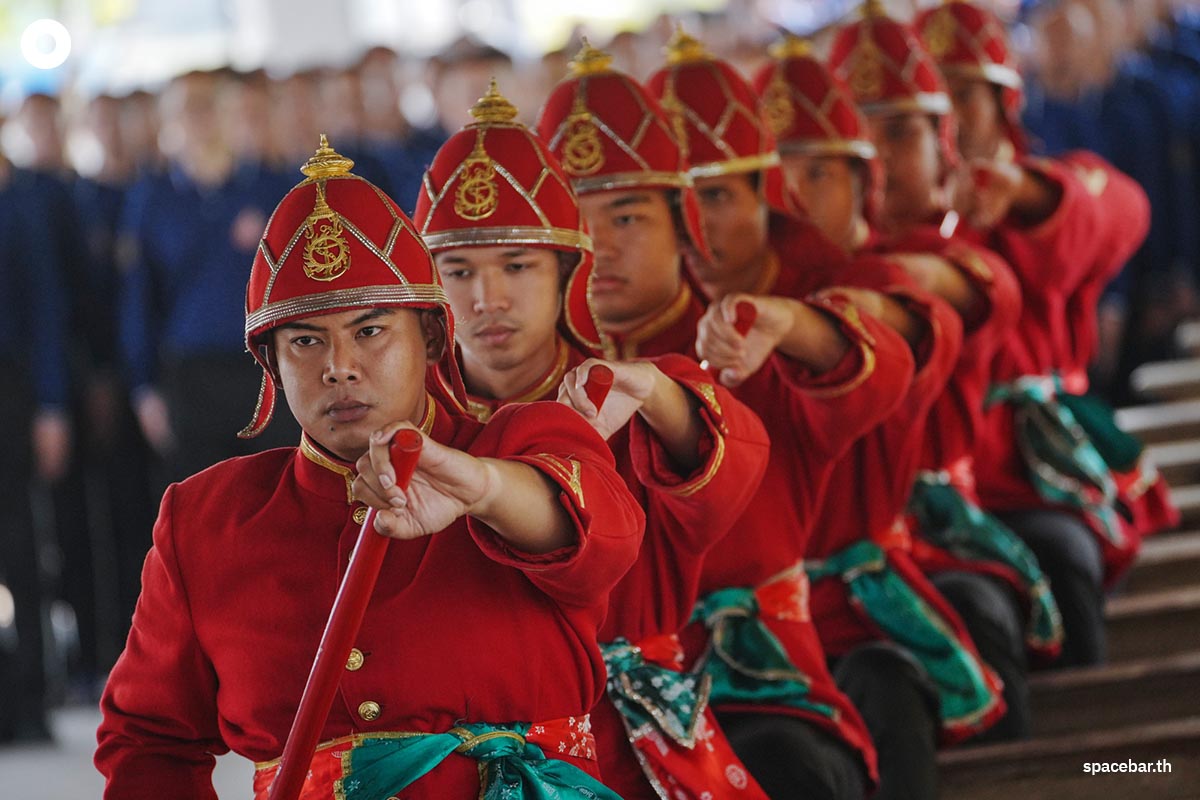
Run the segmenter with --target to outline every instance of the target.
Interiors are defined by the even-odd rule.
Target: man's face
[[[811,155],[792,153],[782,155],[782,166],[788,189],[803,202],[808,217],[826,237],[848,251],[853,249],[857,222],[862,214],[862,193],[860,172],[849,156]]]
[[[941,187],[942,171],[942,157],[933,118],[926,113],[912,112],[894,115],[868,117],[872,133],[886,176],[882,215],[884,227],[893,228],[906,226],[926,221],[938,208],[937,197]]]
[[[595,247],[595,268],[592,281],[591,297],[594,309],[603,326],[619,326],[642,319],[667,306],[678,295],[681,280],[679,244],[671,209],[664,190],[635,188],[585,194],[580,199],[580,206],[590,228]]]
[[[456,339],[467,362],[475,361],[491,371],[508,371],[537,359],[539,355],[554,348],[556,323],[561,305],[561,284],[558,254],[548,249],[494,246],[457,248],[436,253],[435,260],[456,321]]]
[[[407,420],[417,424],[424,409],[426,367],[432,353],[440,352],[440,327],[435,316],[410,309],[379,308],[361,309],[310,317],[280,326],[273,331],[275,352],[284,393],[294,416],[309,436],[344,460],[353,461],[366,452],[370,434],[393,421]]]
[[[696,180],[696,187],[701,209],[704,232],[713,257],[711,262],[696,264],[697,276],[705,283],[722,284],[762,264],[768,247],[768,207],[746,174],[735,174]]]
[[[997,91],[994,86],[982,80],[957,76],[947,76],[947,82],[958,123],[958,143],[964,159],[993,158],[1003,134],[1001,111]]]

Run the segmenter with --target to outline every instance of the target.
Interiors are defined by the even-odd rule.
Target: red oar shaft
[[[741,301],[736,304],[735,309],[735,318],[734,327],[738,334],[744,337],[753,326],[757,318],[757,308],[753,303],[746,301]]]
[[[389,539],[374,530],[375,509],[370,509],[363,523],[345,575],[339,588],[282,756],[280,767],[269,793],[269,800],[297,800],[301,791],[355,638],[358,633],[379,573]],[[421,435],[412,429],[398,431],[389,447],[397,485],[403,489],[407,488],[419,456],[422,443]]]

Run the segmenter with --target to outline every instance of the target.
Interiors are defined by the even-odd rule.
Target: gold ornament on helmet
[[[569,65],[572,76],[581,77],[603,73],[610,71],[613,56],[592,46],[586,37],[582,37],[580,50],[571,61]]]
[[[781,61],[792,58],[800,58],[812,56],[811,44],[805,39],[790,33],[786,33],[783,39],[772,44],[768,49],[769,56],[774,60]]]
[[[575,176],[584,176],[593,174],[601,168],[605,161],[603,148],[598,129],[594,122],[583,98],[583,84],[579,85],[567,123],[568,127],[563,146],[563,165],[569,173]]]
[[[956,22],[952,11],[944,6],[928,18],[922,30],[922,36],[931,54],[936,59],[941,59],[952,49],[955,40]]]
[[[671,127],[672,133],[682,154],[686,158],[689,152],[689,143],[685,118],[684,104],[677,97],[674,86],[674,76],[670,75],[667,79],[664,93],[660,101],[660,106],[666,114]]]
[[[665,49],[668,65],[672,66],[701,61],[711,60],[711,56],[701,42],[684,31],[680,23]]]
[[[860,101],[869,101],[882,97],[884,90],[884,67],[882,54],[868,31],[864,28],[863,33],[852,55],[852,65],[849,77],[850,87]]]
[[[301,172],[309,178],[314,180],[347,175],[355,164],[352,160],[339,154],[331,147],[325,134],[321,134],[319,147],[316,152],[301,168]]]
[[[478,99],[469,112],[478,124],[488,125],[486,124],[508,123],[512,122],[518,114],[518,109],[506,98],[499,92],[496,80],[492,78],[484,95]]]
[[[497,209],[499,202],[499,194],[494,163],[484,148],[485,131],[482,127],[477,131],[475,147],[463,166],[455,196],[454,210],[460,217],[470,220],[480,220],[491,216]]]
[[[768,124],[773,133],[777,136],[790,128],[795,119],[795,111],[790,96],[790,88],[784,74],[784,64],[776,64],[773,75],[763,94],[763,103],[764,113]]]
[[[325,195],[325,179],[316,180],[316,203],[313,211],[306,219],[304,228],[306,241],[303,254],[303,264],[306,275],[312,279],[320,281],[332,281],[342,276],[350,267],[350,254],[347,242],[343,235],[343,228],[340,218],[327,203]]]

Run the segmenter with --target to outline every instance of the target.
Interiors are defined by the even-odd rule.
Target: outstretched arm
[[[399,539],[413,539],[439,532],[459,518],[469,515],[487,525],[516,549],[533,554],[547,553],[573,544],[574,525],[557,499],[558,487],[532,466],[504,459],[476,457],[425,437],[419,461],[407,491],[397,487],[387,445],[397,430],[414,427],[406,421],[390,425],[372,435],[368,451],[358,460],[354,491],[357,499],[377,509],[375,527],[380,533]]]

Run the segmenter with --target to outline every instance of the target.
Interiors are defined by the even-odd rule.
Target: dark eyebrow
[[[651,199],[649,195],[643,194],[635,194],[633,195],[628,195],[618,198],[607,204],[607,209],[614,210],[631,205],[649,203]]]
[[[446,254],[440,255],[436,259],[438,266],[449,265],[471,265],[474,263],[469,257],[457,255]],[[501,253],[502,258],[508,259],[520,257],[530,252],[530,248],[516,248],[516,249],[505,251]]]
[[[383,316],[394,315],[394,309],[388,308],[374,308],[361,315],[343,327],[354,327],[370,320]],[[327,330],[325,327],[299,321],[292,321],[280,325],[275,329],[280,330],[301,330],[319,332]]]

